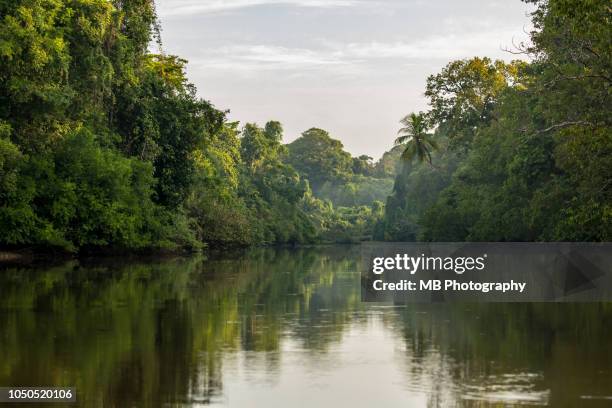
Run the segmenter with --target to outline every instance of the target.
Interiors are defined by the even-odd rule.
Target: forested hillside
[[[530,63],[518,61],[507,63],[481,58],[450,62],[439,74],[428,77],[425,93],[431,108],[414,116],[423,120],[424,126],[415,130],[412,119],[408,120],[407,137],[402,146],[406,151],[404,169],[396,179],[394,192],[387,202],[386,213],[377,230],[377,238],[389,240],[464,241],[612,241],[612,135],[611,128],[612,28],[610,3],[602,0],[590,1],[530,1],[538,7],[533,16],[532,45],[519,45],[513,52],[529,57]]]
[[[334,205],[341,206],[369,205],[375,201],[384,201],[392,190],[393,180],[399,160],[399,155],[393,157],[388,154],[377,162],[373,164],[372,158],[366,155],[354,157],[344,150],[341,142],[330,137],[329,133],[321,129],[313,128],[303,132],[302,136],[288,145],[287,161],[305,178],[309,180],[312,191],[318,197],[330,200]]]
[[[232,123],[208,101],[196,97],[196,90],[185,77],[186,60],[163,53],[153,0],[17,0],[0,0],[0,232],[0,245],[49,247],[73,251],[85,248],[112,247],[122,249],[166,248],[199,248],[205,245],[243,245],[351,241],[370,234],[375,221],[382,215],[382,206],[375,199],[383,200],[390,191],[393,173],[387,170],[379,178],[386,180],[387,189],[371,181],[375,167],[368,158],[353,158],[335,141],[336,151],[345,161],[301,175],[291,164],[289,149],[282,144],[282,124],[272,121],[261,128],[254,124]],[[319,199],[312,194],[308,179],[329,170],[339,177],[329,182],[349,182],[344,193]],[[314,152],[304,152],[305,159]]]

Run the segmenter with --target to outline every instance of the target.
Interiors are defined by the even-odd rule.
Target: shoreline
[[[241,246],[211,246],[207,245],[198,250],[191,250],[183,248],[177,249],[152,248],[136,249],[127,249],[103,247],[99,248],[87,248],[74,252],[46,247],[37,247],[33,246],[23,247],[0,247],[0,266],[27,265],[34,265],[46,262],[55,262],[73,260],[82,260],[90,258],[114,258],[118,257],[129,258],[170,258],[180,256],[186,256],[198,254],[210,255],[214,257],[224,252],[232,253],[238,251],[245,251],[250,249],[263,248],[293,249],[338,246],[351,246],[360,244],[360,242],[354,243],[343,243],[323,242],[312,244],[276,244]]]

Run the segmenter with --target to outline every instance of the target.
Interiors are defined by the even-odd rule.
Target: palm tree
[[[421,112],[417,113],[411,113],[405,116],[400,122],[403,126],[398,132],[399,136],[395,141],[395,145],[405,145],[401,158],[407,161],[411,161],[416,157],[420,163],[426,160],[432,166],[432,152],[438,148],[437,143],[432,139],[432,135],[427,133],[428,127],[426,121],[425,114]]]

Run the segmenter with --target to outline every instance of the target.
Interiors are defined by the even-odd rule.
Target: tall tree
[[[447,134],[451,142],[451,149],[468,150],[478,128],[489,123],[493,118],[493,111],[502,93],[511,85],[515,87],[522,87],[519,78],[521,69],[526,64],[521,61],[515,61],[508,63],[499,60],[493,61],[486,57],[482,58],[477,57],[469,59],[453,61],[447,64],[440,73],[430,76],[427,80],[425,95],[429,100],[431,108],[427,115],[431,122]]]
[[[315,192],[326,182],[336,183],[346,181],[352,172],[352,157],[348,152],[344,151],[342,143],[338,140],[331,138],[328,132],[324,130],[316,128],[311,128],[303,133],[301,137],[288,145],[288,160],[291,165],[308,179],[312,187]]]

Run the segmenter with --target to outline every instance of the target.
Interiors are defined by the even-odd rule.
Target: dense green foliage
[[[331,201],[335,206],[348,207],[364,205],[370,205],[376,201],[384,201],[391,191],[398,158],[388,154],[378,162],[373,163],[372,158],[366,155],[354,157],[344,150],[343,144],[338,140],[334,139],[324,130],[313,128],[303,133],[301,137],[288,144],[287,162],[309,181],[314,194],[322,199]]]
[[[430,111],[405,116],[397,145],[375,163],[367,156],[352,157],[327,131],[313,127],[285,146],[281,124],[272,120],[265,125],[232,123],[208,101],[200,99],[185,75],[185,59],[150,51],[153,44],[162,48],[153,0],[0,0],[0,246],[34,245],[75,251],[85,248],[199,248],[206,245],[292,244],[370,239],[407,240],[609,240],[612,233],[612,138],[610,130],[610,9],[604,1],[535,1],[533,42],[518,51],[532,56],[532,62],[507,63],[480,58],[450,62],[441,72],[428,78],[425,94],[430,100]]]
[[[21,1],[3,0],[0,4],[0,111],[1,164],[0,221],[1,243],[18,245],[33,244],[62,247],[69,249],[91,246],[112,246],[135,248],[158,246],[198,245],[179,206],[187,190],[193,169],[188,156],[207,130],[212,109],[208,103],[197,100],[184,78],[182,60],[148,54],[147,49],[155,31],[155,10],[151,1],[112,2],[101,0],[58,1],[54,0]]]
[[[609,4],[604,1],[533,1],[538,8],[533,15],[535,29],[532,35],[532,44],[516,51],[533,57],[530,63],[516,61],[508,64],[483,58],[450,62],[439,74],[428,78],[426,92],[431,108],[426,114],[429,128],[436,128],[434,138],[441,148],[433,157],[433,168],[426,163],[406,164],[396,180],[394,194],[388,199],[385,217],[377,227],[377,238],[393,240],[464,241],[530,241],[534,240],[575,241],[608,241],[612,239],[612,132],[610,127],[612,48],[612,32]]]
[[[320,129],[312,128],[303,133],[301,137],[288,145],[288,162],[309,180],[313,191],[318,192],[325,182],[342,183],[348,180],[352,172],[353,161],[350,154],[344,151],[342,143],[338,140],[331,138],[327,132]]]
[[[387,168],[383,176],[387,184],[373,183],[374,166],[368,157],[353,158],[322,130],[309,130],[305,135],[324,135],[342,160],[327,163],[324,155],[308,169],[291,166],[288,149],[282,143],[283,131],[280,123],[271,121],[262,129],[253,124],[228,123],[225,113],[196,97],[196,89],[186,80],[184,59],[148,51],[155,40],[161,46],[153,0],[83,0],[0,0],[0,232],[0,245],[20,246],[32,245],[73,250],[104,247],[123,249],[158,248],[198,248],[205,244],[234,245],[301,243],[341,240],[370,235],[376,218],[381,215],[380,202],[391,190],[391,176]],[[309,182],[319,187],[319,174],[330,174],[324,181],[347,182],[343,193],[321,201],[312,194]],[[352,209],[335,209],[334,205],[363,206]],[[302,157],[315,160],[314,151]]]

